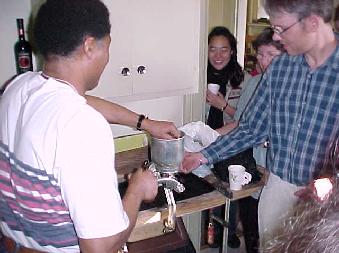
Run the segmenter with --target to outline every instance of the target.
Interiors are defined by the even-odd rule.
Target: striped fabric
[[[58,248],[78,245],[78,240],[67,208],[62,200],[60,190],[52,175],[49,175],[44,171],[33,168],[22,163],[15,158],[14,154],[9,151],[7,146],[0,142],[0,217],[1,221],[6,223],[11,230],[18,231],[22,231],[26,236],[31,238],[42,246],[50,246]]]
[[[212,163],[225,159],[249,147],[258,145],[269,138],[270,146],[267,156],[267,165],[270,171],[284,180],[297,185],[305,185],[318,176],[321,170],[328,162],[328,153],[331,142],[335,140],[339,133],[339,45],[326,62],[315,70],[311,70],[303,56],[289,56],[285,54],[275,60],[270,66],[242,118],[238,128],[229,135],[219,137],[217,141],[202,151],[203,155]]]

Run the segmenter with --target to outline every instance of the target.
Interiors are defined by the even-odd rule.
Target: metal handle
[[[185,189],[184,185],[177,180],[174,175],[170,175],[165,177],[161,177],[161,173],[156,170],[156,167],[154,163],[147,160],[145,160],[142,165],[143,170],[147,170],[151,171],[156,178],[159,186],[163,186],[165,188],[176,191],[178,193],[180,193],[184,191]]]
[[[164,178],[158,178],[158,185],[161,185],[165,188],[176,191],[178,193],[182,193],[185,189],[184,185],[179,182],[174,178],[166,177],[162,177]]]
[[[124,67],[121,72],[122,75],[125,76],[129,76],[130,75],[130,71],[129,68],[125,67]]]
[[[164,227],[163,232],[164,234],[167,233],[171,232],[175,230],[176,212],[176,205],[173,194],[172,190],[165,188],[164,189],[168,206],[168,215],[167,219],[164,220]]]
[[[145,66],[141,66],[143,65],[139,66],[138,65],[137,72],[140,74],[145,74],[146,73],[146,69]]]

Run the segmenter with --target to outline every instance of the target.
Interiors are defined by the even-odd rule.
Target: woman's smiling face
[[[220,36],[216,36],[212,37],[208,46],[208,57],[209,61],[211,64],[215,69],[220,70],[224,68],[229,62],[230,61],[232,52],[230,44],[227,38],[221,35]]]

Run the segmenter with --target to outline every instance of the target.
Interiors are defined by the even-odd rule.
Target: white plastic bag
[[[191,122],[179,128],[179,129],[185,133],[184,141],[184,145],[185,151],[190,152],[198,152],[208,146],[217,139],[220,134],[207,125],[200,121],[195,122]],[[206,165],[201,165],[196,169],[191,172],[200,177],[204,177],[211,173],[210,167]]]

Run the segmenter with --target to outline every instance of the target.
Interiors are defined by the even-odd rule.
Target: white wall
[[[14,45],[17,40],[16,18],[20,17],[24,19],[26,31],[31,10],[31,3],[34,6],[42,0],[0,0],[0,35],[1,33],[0,42],[0,87],[7,80],[16,74],[16,70],[14,54]],[[122,104],[138,113],[142,113],[148,115],[151,119],[168,120],[174,122],[177,126],[181,126],[183,123],[183,112],[184,96],[179,96],[177,97],[170,97],[152,100],[134,102]],[[128,135],[130,134],[137,133],[134,129],[115,125],[111,126],[114,136]],[[34,70],[36,70],[36,66],[34,62]]]
[[[238,51],[237,57],[238,61],[241,66],[244,66],[245,48],[246,27],[247,17],[247,0],[239,0],[237,1],[237,5],[236,12],[237,10],[236,21],[236,29],[237,47],[237,53]]]

